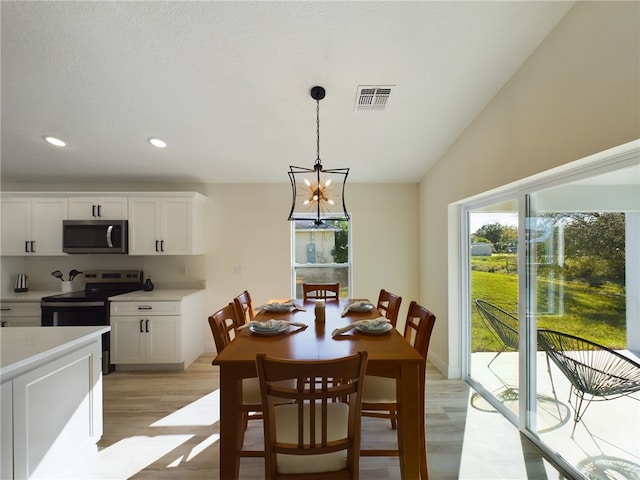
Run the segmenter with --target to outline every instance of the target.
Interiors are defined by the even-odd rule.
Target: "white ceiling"
[[[417,182],[512,76],[575,2],[506,1],[278,2],[207,1],[179,2],[25,2],[1,1],[1,35],[2,181],[65,182],[77,181],[194,182],[287,182],[288,165],[312,166],[316,156],[316,105],[309,92],[314,85],[325,86],[328,95],[320,103],[320,155],[325,168],[351,167],[349,182]],[[354,111],[358,85],[394,85],[392,96],[385,111]],[[70,145],[63,149],[48,146],[41,138],[47,134],[64,138]],[[167,140],[168,148],[159,151],[145,142],[151,135]]]

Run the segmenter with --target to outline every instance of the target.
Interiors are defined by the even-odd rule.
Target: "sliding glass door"
[[[466,266],[468,316],[465,332],[465,379],[479,392],[471,397],[471,407],[505,415],[563,468],[596,479],[640,479],[640,165],[636,148],[634,155],[620,157],[548,179],[469,203],[463,208]]]

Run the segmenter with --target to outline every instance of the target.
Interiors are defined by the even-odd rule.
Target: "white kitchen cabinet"
[[[140,368],[150,369],[157,368],[184,369],[202,354],[204,345],[203,336],[203,318],[206,319],[205,290],[156,290],[149,292],[140,291],[121,295],[113,298],[110,303],[111,343],[111,361],[121,370]]]
[[[76,220],[126,220],[128,213],[128,206],[127,197],[107,196],[90,197],[80,196],[78,197],[69,197],[69,219]]]
[[[0,383],[0,424],[2,427],[0,430],[0,478],[5,479],[9,479],[13,478],[13,429],[12,425],[13,421],[13,396],[12,381]]]
[[[126,302],[111,302],[111,361],[115,364],[174,364],[182,362],[180,302],[150,302],[146,303]]]
[[[65,255],[62,250],[62,221],[68,218],[68,197],[32,197],[2,197],[2,231],[1,235],[2,247],[2,255],[14,256],[39,255],[45,256],[58,255]]]
[[[0,327],[6,327],[37,326],[41,326],[41,310],[40,301],[35,301],[33,302],[3,302],[0,306]]]
[[[128,201],[129,207],[129,255],[194,255],[204,253],[204,208],[205,196],[195,193],[181,196],[130,197]]]

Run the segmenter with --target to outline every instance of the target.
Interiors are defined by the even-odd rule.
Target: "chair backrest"
[[[257,354],[256,363],[263,404],[265,451],[265,473],[267,479],[275,478],[276,474],[294,473],[310,475],[304,478],[314,478],[312,474],[319,472],[333,472],[329,478],[348,478],[357,479],[359,461],[362,388],[367,362],[367,352],[359,352],[350,356],[327,360],[304,360],[298,361],[268,357],[264,354]],[[287,398],[293,403],[277,405]],[[295,383],[281,383],[288,380]]]
[[[384,289],[381,289],[378,296],[377,308],[391,323],[395,328],[398,316],[402,300],[402,297],[394,294]]]
[[[340,287],[338,282],[335,283],[303,283],[303,301],[318,299],[331,300],[339,301],[339,291]]]
[[[538,345],[554,362],[570,381],[573,386],[580,391],[594,396],[614,398],[618,396],[640,391],[640,364],[607,347],[585,339],[569,334],[540,328],[537,332]]]
[[[237,322],[236,317],[236,310],[233,303],[229,303],[228,305],[222,308],[208,317],[209,324],[213,335],[217,351],[219,353],[232,341],[231,333],[235,330]]]
[[[411,301],[408,309],[404,331],[404,338],[420,353],[422,357],[426,359],[428,351],[430,339],[436,319],[435,315],[427,309],[414,301]]]
[[[254,319],[255,314],[254,309],[253,302],[250,293],[246,290],[234,298],[234,304],[236,311],[236,318],[238,322],[237,328],[248,322]]]
[[[490,303],[480,299],[476,299],[475,303],[482,317],[489,326],[492,332],[499,337],[506,346],[517,350],[519,346],[519,322],[517,318],[504,310]]]

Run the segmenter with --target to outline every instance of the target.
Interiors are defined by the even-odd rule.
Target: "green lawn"
[[[626,329],[625,292],[623,286],[611,283],[605,283],[600,286],[590,286],[584,281],[552,281],[542,278],[538,278],[538,307],[540,311],[544,309],[554,311],[538,315],[538,328],[547,328],[573,334],[615,349],[626,348]],[[517,316],[518,310],[518,279],[515,270],[515,257],[508,255],[494,255],[490,257],[473,257],[471,278],[472,292],[472,302],[479,297]],[[486,327],[474,304],[472,310],[472,351],[498,351],[502,345]],[[549,291],[557,292],[550,299]],[[557,294],[558,290],[562,290],[562,294]]]

